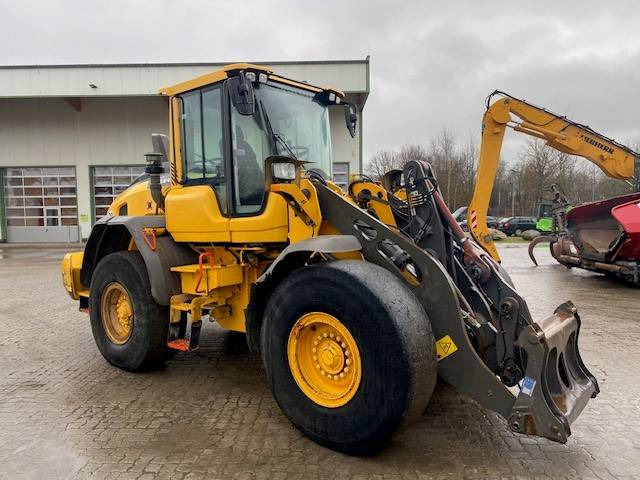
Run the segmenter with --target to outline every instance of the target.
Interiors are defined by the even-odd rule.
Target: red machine
[[[640,285],[640,192],[637,192],[600,201],[583,204],[575,207],[566,213],[565,228],[560,230],[550,241],[551,253],[560,263],[568,267],[577,267],[617,276],[635,285]],[[536,244],[540,243],[541,239],[530,246],[530,253]]]

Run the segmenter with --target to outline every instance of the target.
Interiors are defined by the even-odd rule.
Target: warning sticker
[[[448,334],[440,339],[436,341],[436,352],[437,360],[439,361],[443,359],[457,351],[458,349],[456,345]]]
[[[522,393],[527,394],[525,395],[531,396],[536,384],[536,381],[532,378],[527,376],[523,379],[522,383],[522,387],[521,389]]]

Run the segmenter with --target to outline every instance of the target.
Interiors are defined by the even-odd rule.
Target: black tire
[[[167,346],[167,338],[169,322],[168,307],[157,304],[152,297],[150,284],[146,267],[141,255],[137,252],[123,251],[107,255],[98,264],[92,277],[90,289],[90,318],[93,335],[98,348],[105,359],[113,365],[127,371],[144,371],[160,367],[166,359],[171,357],[171,350]],[[110,284],[116,282],[124,287],[131,301],[133,308],[133,325],[131,334],[126,343],[118,344],[111,341],[105,331],[102,319],[101,302],[103,291]]]
[[[349,454],[367,454],[379,449],[400,425],[422,414],[430,399],[437,377],[435,346],[431,325],[423,308],[416,298],[393,274],[374,264],[358,261],[337,261],[303,268],[293,273],[275,289],[267,306],[261,333],[261,353],[271,391],[282,410],[294,425],[306,435],[323,446]],[[358,390],[348,403],[335,409],[319,405],[306,396],[296,383],[289,366],[287,354],[287,342],[292,327],[301,316],[310,312],[325,312],[340,320],[354,338],[359,348],[362,361],[362,376]]]

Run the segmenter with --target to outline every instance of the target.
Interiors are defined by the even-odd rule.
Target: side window
[[[204,143],[204,176],[210,184],[212,183],[218,194],[218,199],[220,206],[222,212],[226,213],[227,209],[227,192],[223,153],[223,134],[221,92],[220,86],[202,91],[202,97],[203,119]]]
[[[221,91],[220,86],[189,92],[182,96],[182,112],[181,121],[182,125],[183,153],[187,181],[210,184],[215,188],[220,208],[223,213],[227,212],[226,197],[226,177],[224,168],[221,97]]]
[[[200,91],[194,91],[181,95],[182,100],[181,104],[182,108],[181,115],[182,137],[182,152],[185,165],[186,179],[190,180],[203,179],[203,173],[202,116],[201,105],[201,98]]]

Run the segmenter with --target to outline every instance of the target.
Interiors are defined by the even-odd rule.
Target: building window
[[[115,197],[127,188],[138,177],[144,173],[145,166],[100,166],[92,168],[94,211],[94,219],[97,220],[106,215],[109,208]]]
[[[348,188],[349,180],[349,163],[333,163],[333,181],[339,186],[344,189]]]
[[[28,168],[7,168],[4,178],[4,191],[6,202],[6,218],[8,227],[40,227],[69,226],[78,225],[75,167],[30,167]]]

